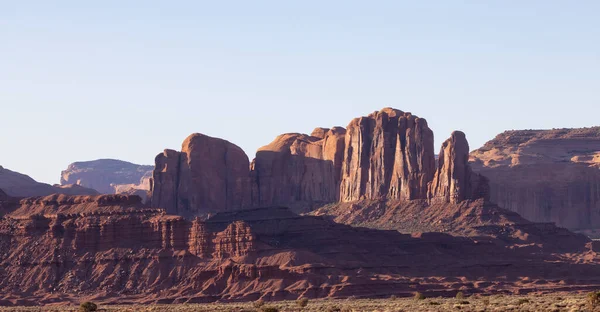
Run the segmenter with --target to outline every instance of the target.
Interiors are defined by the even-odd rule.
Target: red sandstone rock
[[[153,174],[152,191],[152,206],[165,208],[167,212],[187,216],[191,216],[209,212],[226,211],[251,206],[249,171],[249,161],[244,152],[237,146],[227,141],[200,134],[191,134],[183,143],[181,152],[167,150],[156,157],[156,166]]]
[[[259,149],[252,164],[253,192],[254,206],[284,205],[301,210],[337,201],[339,190],[339,173],[344,146],[343,137],[345,132],[343,128],[336,127],[332,129],[323,129],[322,138],[314,135],[310,136],[295,133],[280,135],[271,143]]]
[[[416,290],[431,295],[452,295],[457,288],[468,287],[471,293],[535,289],[544,281],[544,290],[594,289],[600,286],[600,267],[587,239],[549,225],[521,224],[511,223],[511,217],[493,221],[498,210],[474,207],[471,203],[447,212],[467,217],[461,223],[471,223],[477,215],[484,217],[487,226],[479,231],[487,235],[470,238],[438,233],[401,234],[396,231],[384,231],[352,227],[331,222],[322,217],[297,216],[284,208],[253,209],[219,214],[205,221],[198,219],[189,221],[177,216],[164,215],[162,210],[141,209],[137,210],[53,215],[0,219],[0,300],[5,304],[78,302],[85,298],[102,303],[137,302],[141,303],[200,302],[265,299],[270,300],[328,297],[411,295]],[[566,284],[559,282],[568,278],[572,283]],[[435,209],[438,214],[444,214],[443,210]],[[482,281],[489,282],[480,288]]]
[[[74,196],[57,194],[41,197],[31,197],[20,200],[20,207],[8,215],[14,218],[22,218],[37,214],[42,215],[72,214],[121,212],[126,210],[139,209],[143,208],[142,200],[139,196],[119,195]]]
[[[487,194],[489,193],[487,180],[481,176],[472,172],[468,161],[469,157],[469,146],[464,133],[459,131],[455,131],[448,140],[444,142],[439,154],[438,165],[435,175],[429,187],[428,199],[432,202],[436,202],[459,203],[467,199],[488,198]]]
[[[355,119],[348,125],[345,141],[345,153],[342,171],[340,201],[347,202],[363,199],[389,198],[406,200],[426,197],[427,191],[427,184],[431,179],[435,170],[435,162],[433,150],[433,132],[428,128],[426,120],[395,109],[387,108],[368,116]]]
[[[292,133],[280,135],[271,143],[260,148],[250,166],[250,173],[246,176],[246,157],[240,149],[225,141],[197,134],[190,137],[199,142],[193,152],[186,152],[190,139],[186,140],[181,153],[169,149],[157,156],[152,193],[152,206],[165,208],[168,212],[188,216],[217,211],[233,210],[251,206],[258,207],[281,205],[303,212],[331,203],[357,201],[363,199],[382,199],[403,200],[428,199],[429,185],[436,173],[435,157],[433,151],[433,135],[425,119],[391,108],[385,108],[368,116],[355,119],[345,129],[340,127],[328,128],[316,128],[311,135]],[[487,196],[486,179],[471,174],[468,163],[461,159],[447,163],[441,170],[450,170],[457,166],[451,178],[444,172],[440,172],[431,192],[431,197],[454,202]],[[236,155],[225,166],[222,161],[223,155]],[[469,149],[463,134],[460,148]],[[466,155],[461,151],[447,156],[454,158]],[[232,152],[225,152],[222,146],[231,147]],[[202,149],[201,145],[214,147]],[[223,190],[227,190],[228,195],[224,196]]]
[[[471,153],[471,165],[475,171],[490,179],[490,200],[503,207],[517,212],[528,219],[541,222],[554,222],[558,225],[573,229],[596,229],[600,227],[600,127],[592,128],[544,130],[528,130],[506,131]]]

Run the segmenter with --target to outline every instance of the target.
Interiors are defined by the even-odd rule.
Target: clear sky
[[[506,129],[578,127],[600,125],[600,1],[305,1],[54,1],[0,0],[0,165],[48,183],[58,183],[61,172],[70,162],[103,158],[114,158],[152,165],[155,156],[165,148],[179,149],[184,138],[195,131],[223,138],[239,145],[253,158],[256,149],[284,132],[309,132],[317,126],[345,126],[353,118],[390,106],[427,118],[436,138],[436,150],[455,128],[466,132],[472,150]]]

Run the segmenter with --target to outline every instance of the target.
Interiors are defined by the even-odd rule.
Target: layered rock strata
[[[470,158],[472,169],[490,179],[490,200],[501,206],[519,213],[527,219],[542,222],[552,222],[571,229],[600,229],[600,127],[576,129],[532,130],[506,131],[470,154]]]
[[[600,268],[586,238],[557,230],[553,225],[513,228],[505,225],[486,228],[490,235],[473,238],[457,237],[440,233],[401,234],[396,231],[381,231],[336,224],[323,217],[298,216],[284,208],[266,208],[220,213],[205,221],[166,215],[159,209],[136,209],[129,211],[102,211],[65,214],[37,214],[20,218],[4,217],[0,222],[0,305],[21,305],[68,302],[77,303],[84,299],[104,303],[167,303],[294,299],[299,297],[322,298],[411,296],[417,290],[429,296],[453,296],[457,289],[468,289],[470,293],[487,292],[534,292],[542,282],[545,290],[577,290],[594,289],[600,286]]]

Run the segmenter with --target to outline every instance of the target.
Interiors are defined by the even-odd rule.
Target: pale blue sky
[[[151,165],[156,154],[167,148],[179,149],[183,139],[193,131],[224,138],[242,147],[252,159],[255,150],[283,132],[310,132],[315,126],[345,126],[351,119],[390,105],[426,118],[436,136],[436,147],[456,129],[466,131],[472,150],[506,129],[600,126],[600,1],[264,1],[52,1],[0,0],[0,165],[27,174],[43,182],[58,183],[60,172],[71,162],[101,158],[115,158]]]

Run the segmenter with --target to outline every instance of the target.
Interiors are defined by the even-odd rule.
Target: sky
[[[0,165],[47,183],[59,183],[60,174],[71,162],[113,157],[141,164],[153,164],[155,156],[165,148],[180,149],[182,141],[191,133],[198,132],[225,139],[243,148],[252,160],[256,150],[284,132],[310,133],[314,127],[346,126],[352,119],[386,107],[394,107],[427,119],[435,135],[436,151],[453,130],[464,130],[473,150],[503,131],[514,129],[536,129],[600,126],[600,1],[398,1],[110,1],[57,1],[0,0]]]

